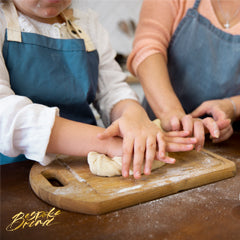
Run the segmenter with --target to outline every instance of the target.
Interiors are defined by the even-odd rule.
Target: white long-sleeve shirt
[[[54,124],[55,118],[59,113],[58,107],[48,107],[40,104],[36,104],[26,97],[16,95],[11,88],[8,71],[5,65],[4,58],[0,50],[0,153],[8,156],[13,157],[23,154],[28,158],[39,162],[43,165],[46,165],[52,161],[55,156],[51,154],[46,154],[46,150],[48,145],[51,130]],[[99,72],[98,87],[95,104],[100,114],[105,125],[110,124],[110,113],[114,105],[118,102],[124,99],[132,99],[137,100],[136,94],[132,90],[124,81],[126,76],[114,59],[116,54],[111,47],[108,34],[99,22],[95,13],[91,10],[84,12],[74,11],[74,15],[77,19],[73,22],[78,25],[88,34],[97,50],[99,55]],[[24,15],[18,12],[18,19],[22,32],[29,32],[36,33],[53,38],[71,38],[67,31],[65,24],[48,24],[39,22]],[[5,17],[0,4],[0,46],[2,50],[5,35],[5,30],[7,26]]]

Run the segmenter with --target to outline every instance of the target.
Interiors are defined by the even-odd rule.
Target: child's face
[[[35,19],[39,21],[45,22],[49,22],[50,23],[55,20],[58,15],[71,4],[71,0],[13,0],[14,3],[17,9],[24,14]]]

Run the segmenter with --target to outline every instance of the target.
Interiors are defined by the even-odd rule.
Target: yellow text
[[[44,227],[51,226],[56,216],[60,215],[61,211],[62,210],[57,210],[54,208],[53,208],[49,211],[34,211],[30,213],[26,213],[20,212],[16,214],[12,217],[12,221],[6,228],[7,231],[15,231],[19,229],[23,229],[26,227],[32,228],[33,227],[40,226]]]

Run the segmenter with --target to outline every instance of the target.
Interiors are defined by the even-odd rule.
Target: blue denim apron
[[[168,50],[168,67],[170,79],[175,92],[181,103],[186,113],[190,113],[204,101],[214,99],[220,99],[240,94],[240,35],[232,35],[221,30],[212,25],[210,21],[197,12],[201,0],[196,0],[193,8],[189,9],[177,28],[170,42]],[[143,104],[152,119],[155,117],[145,99]]]
[[[95,125],[96,121],[89,105],[94,101],[98,83],[98,69],[99,61],[98,54],[96,50],[87,51],[85,47],[86,42],[82,39],[76,37],[76,39],[55,39],[44,36],[38,34],[21,32],[21,42],[8,40],[8,28],[5,35],[5,39],[3,47],[3,54],[10,78],[10,83],[12,88],[16,95],[21,95],[30,98],[33,102],[45,105],[50,107],[57,106],[60,110],[60,116],[72,120]],[[10,162],[21,161],[25,159],[24,155],[14,158],[10,158],[0,154],[1,164],[12,163]],[[76,31],[72,30],[76,35],[77,28]]]

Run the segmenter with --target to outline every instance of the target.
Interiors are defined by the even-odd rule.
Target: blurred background
[[[102,25],[105,27],[109,34],[110,40],[113,48],[116,50],[117,54],[116,59],[122,68],[128,75],[127,81],[135,92],[137,93],[140,103],[144,96],[144,94],[141,86],[137,79],[130,74],[126,68],[126,61],[128,56],[131,51],[134,38],[134,35],[139,16],[141,5],[143,0],[72,0],[72,7],[81,10],[86,10],[90,8],[96,12]],[[98,122],[98,125],[102,126],[103,125],[97,112],[93,111]]]
[[[142,0],[72,0],[72,6],[81,9],[85,10],[89,8],[93,9],[98,15],[99,19],[102,24],[108,31],[113,48],[117,51],[118,54],[127,55],[130,53],[134,36],[135,27],[138,21],[138,18],[142,2]]]

